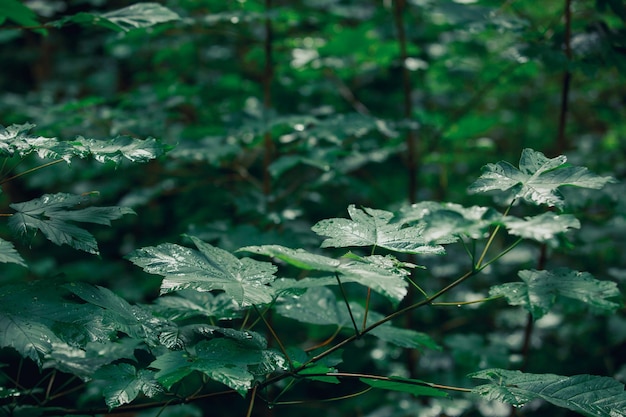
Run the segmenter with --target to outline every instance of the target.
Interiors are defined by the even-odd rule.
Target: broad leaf
[[[278,304],[276,310],[278,314],[301,322],[322,325],[342,326],[346,332],[355,332],[345,302],[338,300],[329,288],[321,288],[311,288],[301,296],[285,297],[282,303]],[[401,347],[421,349],[425,348],[434,349],[439,349],[437,343],[428,335],[409,329],[395,327],[390,323],[385,323],[373,329],[368,333],[385,341]],[[360,304],[350,302],[350,307],[355,320],[360,327],[366,311]],[[384,318],[382,314],[369,310],[368,315],[368,326]]]
[[[131,262],[141,267],[147,272],[164,276],[161,288],[161,294],[189,288],[199,291],[222,290],[235,300],[240,306],[249,306],[255,304],[271,303],[276,292],[269,285],[275,278],[276,267],[270,263],[256,261],[249,258],[239,259],[228,252],[210,245],[194,237],[190,237],[199,250],[168,243],[153,247],[149,247],[137,250],[127,257]]]
[[[147,397],[152,397],[162,392],[162,388],[155,379],[153,371],[143,369],[138,371],[133,365],[124,363],[113,365],[108,365],[101,368],[93,375],[93,379],[106,381],[102,393],[104,395],[106,404],[112,409],[131,402],[137,397],[139,393],[144,393]]]
[[[529,149],[524,149],[521,156],[518,169],[507,162],[503,161],[483,167],[483,174],[469,187],[469,191],[474,193],[498,190],[511,192],[513,199],[521,199],[536,205],[544,204],[562,209],[564,205],[563,196],[558,192],[559,187],[567,185],[589,188],[599,189],[608,183],[614,181],[612,177],[602,177],[590,172],[584,167],[565,166],[567,158],[563,155],[550,159],[540,152]]]
[[[24,261],[20,255],[15,249],[12,243],[2,239],[0,239],[0,262],[5,263],[15,263],[25,267],[27,266]]]
[[[90,13],[82,12],[51,23],[58,27],[62,26],[68,23],[99,26],[116,31],[123,32],[127,32],[133,29],[149,27],[156,24],[176,20],[181,20],[180,16],[168,8],[157,3],[148,2],[144,3],[137,3],[121,9],[105,13]]]
[[[44,356],[52,350],[53,343],[61,343],[61,341],[51,329],[53,322],[45,317],[50,308],[61,308],[61,303],[53,304],[55,298],[53,292],[38,284],[33,283],[21,285],[4,285],[0,294],[0,347],[12,347],[21,355],[31,359],[41,366]]]
[[[504,296],[511,305],[522,306],[532,314],[535,319],[539,319],[551,309],[559,296],[580,301],[595,309],[613,311],[620,307],[619,303],[608,300],[614,297],[619,297],[620,293],[615,282],[597,280],[589,273],[562,268],[552,271],[523,270],[518,273],[523,282],[515,283],[509,283],[495,286],[490,289],[490,296]]]
[[[624,385],[611,378],[588,375],[578,375],[570,377],[551,374],[532,374],[500,369],[489,369],[470,374],[474,378],[489,380],[489,384],[477,386],[473,391],[489,400],[495,400],[518,406],[522,406],[535,399],[542,399],[557,406],[565,408],[590,417],[621,417],[626,416],[626,393],[624,389]]]
[[[223,293],[215,295],[209,292],[200,292],[192,290],[182,290],[170,295],[159,297],[155,301],[155,305],[151,308],[158,314],[171,320],[182,320],[193,317],[208,317],[220,320],[225,319],[231,319],[240,316],[240,309],[237,303],[227,294]]]
[[[106,288],[78,282],[74,282],[63,286],[83,300],[100,308],[101,310],[101,321],[105,326],[109,326],[117,330],[125,333],[134,338],[146,341],[148,343],[154,345],[157,343],[157,332],[160,324],[158,320],[154,318],[145,310],[138,306],[132,306],[125,300]]]
[[[75,375],[86,381],[92,378],[93,374],[103,366],[119,360],[128,360],[135,361],[135,350],[141,348],[142,341],[137,339],[125,338],[114,341],[92,342],[88,343],[84,348],[70,345],[66,343],[53,343],[52,351],[46,355],[45,361],[42,368],[46,369],[53,368],[67,373]]]
[[[476,206],[466,208],[458,204],[450,203],[422,202],[402,208],[394,220],[401,223],[416,224],[423,224],[424,229],[423,234],[424,239],[431,242],[451,243],[457,240],[459,236],[467,236],[475,240],[486,236],[490,227],[501,218],[501,215],[491,208]]]
[[[400,262],[394,257],[377,255],[366,257],[362,257],[351,255],[340,259],[336,259],[315,254],[299,249],[293,249],[276,245],[247,246],[239,250],[277,258],[299,268],[307,270],[314,270],[339,274],[342,282],[357,282],[383,295],[395,303],[403,299],[407,292],[407,283],[405,279],[410,273],[403,267],[413,267],[415,266]],[[282,280],[276,287],[284,290],[332,285],[337,285],[336,277],[307,278],[300,280]]]
[[[508,216],[503,219],[505,225],[510,234],[519,236],[523,238],[530,239],[553,246],[558,244],[558,235],[562,234],[573,228],[580,229],[580,222],[572,215],[567,214],[561,215],[547,212],[533,217],[526,217],[523,219]]]
[[[156,375],[157,380],[168,389],[195,370],[203,373],[213,380],[224,384],[245,396],[246,392],[252,387],[259,370],[264,374],[270,373],[277,369],[284,369],[284,359],[275,352],[261,348],[253,344],[244,343],[227,338],[218,338],[198,343],[193,353],[181,351],[167,353],[158,357],[149,367],[159,370]]]
[[[111,220],[117,219],[126,214],[135,214],[131,209],[123,207],[92,207],[81,209],[71,209],[89,201],[89,195],[74,195],[62,193],[57,194],[47,194],[27,202],[10,204],[10,207],[18,212],[10,217],[8,223],[12,230],[20,236],[25,236],[29,230],[40,230],[46,238],[58,245],[67,244],[76,249],[95,254],[99,253],[96,240],[89,232],[67,221],[86,222],[107,225],[111,225]]]
[[[397,377],[391,377],[387,379],[382,379],[360,378],[360,381],[375,388],[410,393],[411,395],[418,396],[445,397],[449,394],[445,392],[433,387],[428,383],[420,380]]]
[[[73,143],[76,154],[82,157],[92,156],[96,160],[100,162],[113,162],[119,165],[124,158],[135,163],[145,162],[159,157],[171,149],[171,147],[160,142],[153,138],[142,140],[126,136],[119,136],[113,139],[103,140],[87,139],[79,136]]]
[[[348,210],[351,220],[340,218],[322,220],[311,228],[317,234],[329,237],[322,242],[322,247],[336,247],[367,246],[378,247],[397,252],[420,254],[441,254],[445,252],[442,246],[430,244],[423,236],[423,228],[416,226],[404,226],[398,223],[390,223],[393,217],[393,213],[369,208],[358,209],[353,205],[349,205]]]
[[[82,158],[92,157],[99,162],[112,162],[119,165],[124,158],[135,163],[147,162],[160,156],[171,150],[171,146],[162,143],[153,138],[142,140],[126,136],[120,136],[107,140],[90,139],[79,136],[73,141],[60,141],[56,138],[49,138],[33,135],[29,133],[35,126],[34,124],[23,124],[19,125],[12,125],[6,128],[0,126],[0,155],[24,157],[35,152],[41,159],[62,159],[69,164],[74,156]]]
[[[20,26],[31,27],[39,26],[40,24],[37,20],[37,15],[28,7],[24,5],[18,0],[3,0],[0,10],[0,24],[3,24],[6,19],[8,19],[20,25]]]

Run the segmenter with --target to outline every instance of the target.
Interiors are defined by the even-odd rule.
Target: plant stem
[[[258,385],[255,385],[252,390],[251,395],[251,397],[247,413],[246,412],[246,417],[250,417],[252,414],[253,409]]]
[[[38,170],[44,168],[60,163],[66,161],[63,159],[58,159],[41,165],[22,172],[11,177],[4,179],[0,181],[0,185],[4,184],[10,181],[25,175],[29,174]]]
[[[291,368],[293,368],[293,363],[285,348],[280,339],[269,322],[265,319],[264,315],[260,312],[257,306],[253,304],[255,310],[268,329],[279,346],[281,351],[289,363]]]
[[[355,331],[355,336],[356,338],[360,337],[360,333],[354,317],[350,306],[343,286],[340,280],[339,276],[337,272],[335,272],[335,276],[337,281],[343,298],[345,303]]]
[[[264,53],[265,59],[263,78],[263,98],[264,118],[267,125],[265,128],[264,139],[263,186],[263,192],[266,197],[269,197],[271,190],[271,174],[269,168],[272,162],[274,149],[272,135],[269,129],[269,114],[272,104],[272,100],[271,87],[274,74],[273,61],[273,50],[272,46],[273,38],[273,30],[271,20],[269,16],[272,6],[272,0],[265,0],[265,8],[266,16],[264,24],[265,28]]]

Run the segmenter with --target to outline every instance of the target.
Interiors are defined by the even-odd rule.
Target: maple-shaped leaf
[[[168,389],[195,370],[205,374],[211,379],[221,383],[235,390],[243,397],[252,386],[261,368],[264,373],[270,373],[277,369],[285,369],[285,359],[277,353],[255,343],[249,343],[224,337],[200,342],[195,347],[192,352],[181,351],[169,352],[159,356],[150,364],[150,368],[157,369],[156,379]]]
[[[423,228],[423,237],[427,242],[452,243],[457,240],[459,236],[467,236],[474,239],[478,239],[486,236],[491,226],[500,220],[501,215],[491,208],[477,206],[467,207],[452,203],[429,202],[418,203],[402,208],[395,218],[395,222],[410,224],[421,224]]]
[[[137,250],[127,257],[133,263],[141,267],[147,272],[164,276],[161,288],[161,294],[189,288],[199,291],[222,290],[235,300],[241,307],[272,302],[276,291],[268,285],[275,279],[276,267],[270,263],[257,261],[249,258],[239,259],[227,251],[217,248],[194,237],[190,237],[198,250],[191,249],[180,245],[168,243],[153,247],[148,247]]]
[[[181,19],[179,15],[170,9],[157,3],[149,2],[144,3],[137,3],[120,9],[105,13],[95,13],[81,12],[50,23],[56,27],[60,27],[69,23],[99,26],[119,32],[127,32],[133,29],[149,27],[156,24]]]
[[[10,157],[16,155],[24,157],[32,153],[37,153],[40,158],[63,159],[68,163],[74,154],[74,149],[72,145],[66,142],[62,142],[55,138],[49,138],[33,135],[29,133],[36,125],[27,123],[12,125],[6,128],[0,125],[0,155],[8,156]]]
[[[563,155],[553,158],[548,158],[542,153],[528,148],[523,150],[519,163],[519,169],[504,161],[484,166],[482,175],[469,187],[469,192],[477,193],[498,190],[511,192],[513,199],[521,199],[536,205],[544,204],[562,209],[564,205],[564,200],[558,188],[565,185],[587,188],[598,189],[615,180],[610,176],[603,177],[592,173],[586,168],[566,165],[567,158]]]
[[[172,148],[153,138],[148,138],[143,140],[125,136],[121,136],[108,140],[103,140],[89,139],[79,136],[73,143],[76,154],[83,158],[91,155],[97,162],[112,162],[118,165],[125,159],[137,163],[146,162],[156,158],[164,154]]]
[[[353,205],[349,205],[348,210],[351,219],[337,218],[322,220],[313,226],[312,230],[318,234],[329,238],[322,242],[322,247],[336,247],[367,246],[378,247],[397,252],[420,254],[444,254],[444,248],[436,244],[430,244],[423,236],[423,226],[405,226],[399,223],[391,222],[394,216],[392,212],[368,208],[358,209]]]
[[[565,408],[589,417],[626,417],[626,394],[623,384],[612,378],[589,375],[575,375],[571,377],[551,374],[534,374],[502,369],[487,369],[468,375],[471,377],[490,381],[489,383],[475,387],[472,391],[489,400],[494,400],[520,407],[535,399],[541,399],[557,406]]]
[[[74,208],[89,201],[89,195],[76,195],[60,193],[56,194],[47,194],[27,202],[10,204],[10,207],[17,211],[9,218],[8,225],[18,236],[25,236],[29,230],[40,230],[47,239],[58,245],[67,244],[76,249],[95,254],[99,253],[96,240],[89,232],[69,222],[83,222],[107,225],[111,225],[111,220],[117,219],[126,214],[135,214],[131,209],[124,207],[91,207],[76,209]]]
[[[337,259],[311,253],[302,249],[294,249],[276,245],[247,246],[238,250],[274,257],[301,269],[328,272],[339,275],[342,282],[356,282],[369,288],[381,294],[395,303],[403,299],[407,292],[408,283],[405,279],[410,273],[403,267],[415,267],[415,265],[405,264],[393,257],[376,255],[365,257],[350,255]],[[337,285],[337,278],[333,275],[299,280],[283,280],[275,286],[282,290],[299,289],[331,285]]]
[[[163,388],[156,380],[154,371],[143,369],[138,370],[133,366],[127,363],[119,363],[121,364],[107,365],[102,367],[95,372],[92,378],[97,381],[101,380],[105,382],[102,392],[106,403],[110,408],[115,408],[133,401],[140,393],[144,393],[148,397],[152,397],[162,392]]]
[[[26,265],[23,259],[20,255],[15,249],[12,243],[7,241],[3,239],[0,239],[0,262],[5,263],[15,263],[20,265],[26,267]]]
[[[489,296],[504,296],[511,305],[522,306],[531,313],[534,319],[538,319],[544,316],[555,303],[558,297],[562,297],[580,301],[591,307],[602,310],[613,311],[621,306],[617,303],[608,299],[615,297],[619,297],[620,293],[616,283],[609,281],[597,281],[590,273],[574,271],[565,268],[561,268],[553,271],[523,270],[518,273],[523,282],[501,284],[490,288]]]
[[[112,328],[118,331],[123,332],[134,338],[146,341],[149,344],[156,345],[158,328],[160,324],[158,319],[154,318],[148,311],[140,306],[134,306],[130,304],[125,300],[108,289],[103,287],[77,282],[73,282],[62,286],[86,302],[98,307],[99,316],[98,320],[103,326]]]
[[[523,238],[530,239],[553,246],[557,246],[558,242],[557,237],[572,228],[576,229],[580,229],[580,222],[572,215],[568,214],[558,215],[551,212],[547,212],[533,217],[526,217],[522,219],[510,216],[505,217],[503,221],[509,233]]]

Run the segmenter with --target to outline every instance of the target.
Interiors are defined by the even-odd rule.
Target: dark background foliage
[[[136,249],[165,242],[190,243],[181,234],[191,234],[224,249],[269,243],[315,250],[321,239],[309,230],[320,219],[345,216],[348,204],[392,210],[403,204],[429,200],[488,205],[489,199],[466,194],[484,164],[500,160],[517,161],[522,148],[534,148],[551,157],[566,153],[570,162],[622,181],[626,173],[626,27],[626,9],[620,0],[555,1],[428,0],[396,1],[169,0],[160,2],[178,13],[183,20],[122,33],[74,24],[50,30],[46,37],[32,30],[14,30],[11,21],[0,27],[0,124],[35,123],[37,135],[70,139],[78,135],[102,139],[122,135],[157,138],[174,148],[165,156],[145,164],[97,164],[88,160],[50,166],[2,183],[1,206],[56,192],[82,193],[99,190],[99,204],[131,207],[138,213],[118,221],[110,228],[94,227],[102,254],[97,257],[53,245],[37,234],[16,245],[30,269],[3,263],[2,284],[42,279],[85,281],[105,286],[132,302],[148,302],[158,295],[160,281],[122,258]],[[523,367],[530,372],[610,375],[625,382],[626,321],[623,312],[609,317],[576,311],[565,321],[561,310],[536,323],[527,347],[522,343],[529,327],[525,313],[496,303],[474,308],[436,307],[416,313],[404,323],[429,334],[445,348],[409,357],[400,349],[373,340],[359,341],[344,359],[346,369],[385,374],[406,373],[443,384],[467,386],[466,374],[487,367]],[[453,300],[479,299],[491,285],[512,280],[518,269],[566,265],[624,285],[625,188],[617,183],[601,191],[564,190],[578,196],[566,211],[578,215],[584,226],[554,253],[530,244],[521,248],[516,258],[493,267],[476,280],[454,291]],[[383,391],[340,402],[280,408],[274,414],[387,416],[404,415],[508,415],[509,409],[462,399],[417,401]],[[130,1],[58,0],[27,2],[42,23],[83,11],[108,11],[135,3]],[[430,268],[421,284],[430,292],[467,266],[462,248],[449,248],[450,256],[419,261]],[[288,344],[311,344],[333,332],[277,317]],[[292,396],[322,399],[355,393],[360,384],[326,385],[319,383],[293,390]],[[42,164],[35,156],[22,161],[7,158],[1,170],[5,180]],[[245,414],[245,401],[208,402],[215,415]],[[168,408],[162,415],[202,415],[201,404]],[[7,349],[1,352],[4,363],[16,363],[15,354]],[[375,296],[372,303],[382,311],[390,307]],[[28,362],[22,372],[40,372]],[[9,237],[9,230],[2,224],[0,236]],[[550,415],[565,415],[563,410],[549,410]],[[364,295],[348,286],[356,298]]]

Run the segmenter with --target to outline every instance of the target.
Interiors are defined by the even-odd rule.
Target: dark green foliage
[[[161,2],[87,1],[24,2],[0,1],[0,206],[0,267],[0,416],[99,415],[115,412],[152,416],[254,415],[359,416],[625,416],[624,243],[626,233],[624,96],[625,9],[619,1],[537,2],[453,1],[273,1],[169,0]]]

